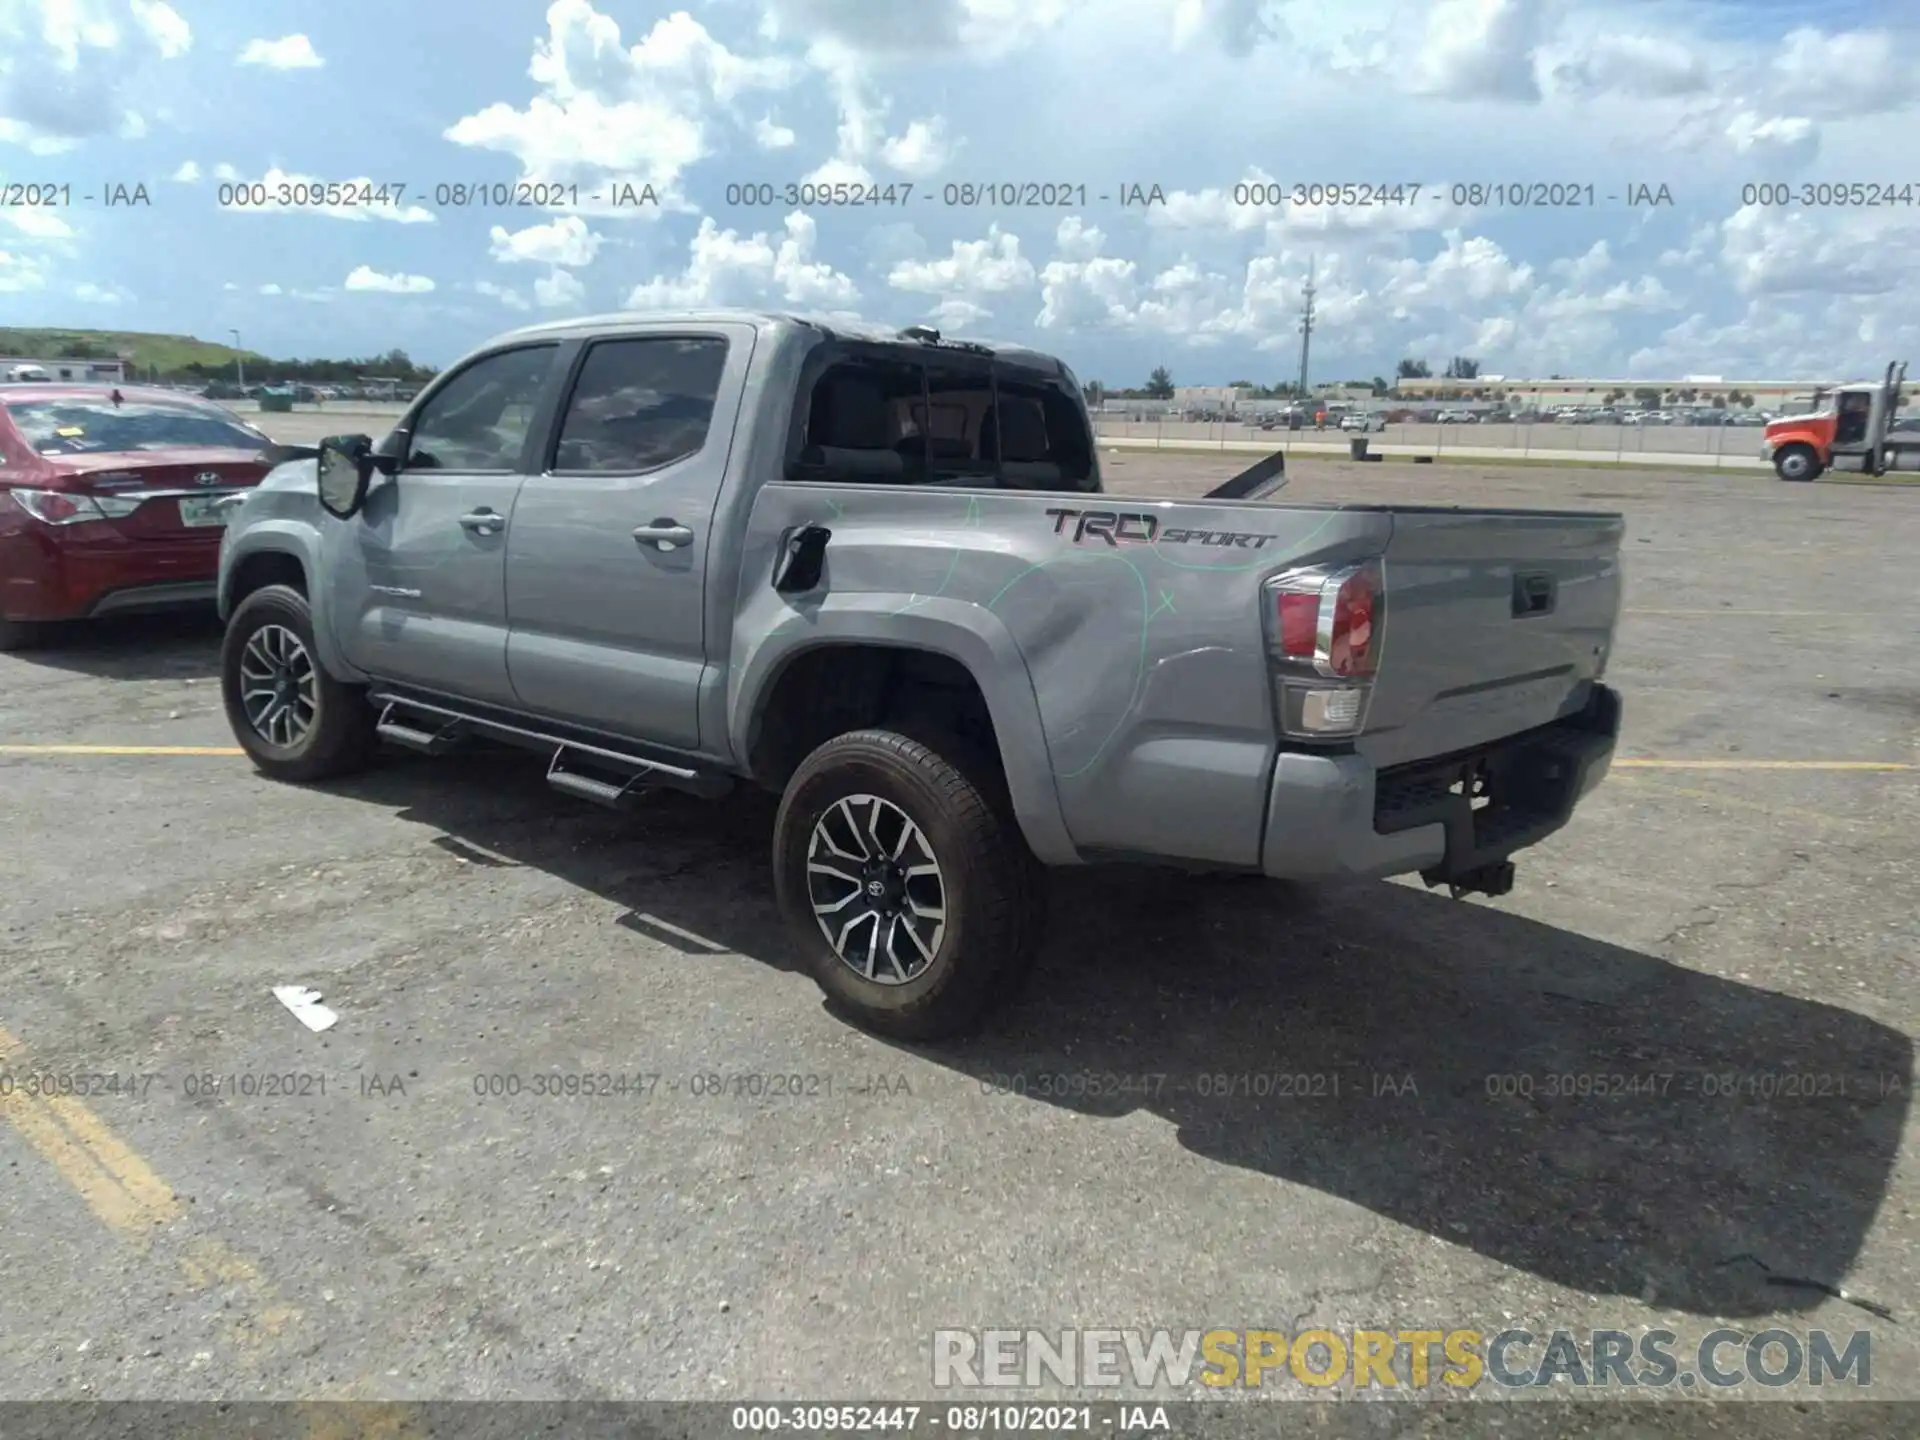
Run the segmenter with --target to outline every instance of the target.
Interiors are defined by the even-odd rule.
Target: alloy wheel
[[[290,628],[277,624],[266,624],[247,638],[239,663],[241,703],[250,727],[271,745],[288,749],[301,741],[312,728],[318,709],[317,671],[306,646]]]
[[[924,832],[894,803],[868,793],[841,798],[815,822],[807,850],[807,891],[817,923],[836,956],[864,979],[889,986],[908,983],[924,972],[938,952],[945,929],[947,898],[942,868]]]

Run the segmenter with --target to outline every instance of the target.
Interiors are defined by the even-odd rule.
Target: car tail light
[[[1315,655],[1320,599],[1316,590],[1311,592],[1280,592],[1277,597],[1279,629],[1282,653],[1291,658],[1311,660]]]
[[[16,488],[9,492],[15,503],[30,516],[48,525],[60,526],[90,521],[97,521],[131,513],[142,502],[136,497],[95,497],[58,491]]]
[[[1374,640],[1376,614],[1380,597],[1377,571],[1362,565],[1340,582],[1332,601],[1333,612],[1328,657],[1333,674],[1350,677],[1369,676],[1374,672],[1377,656]]]
[[[1301,738],[1341,738],[1358,733],[1363,727],[1381,650],[1384,614],[1384,576],[1378,560],[1342,567],[1316,567],[1286,572],[1265,584],[1266,617],[1282,730]]]

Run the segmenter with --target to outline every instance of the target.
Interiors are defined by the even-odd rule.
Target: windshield
[[[7,404],[7,413],[28,444],[39,453],[51,456],[145,451],[181,447],[225,448],[260,451],[272,444],[267,436],[223,412],[209,407],[127,400],[116,406],[109,398],[71,398],[17,401]]]

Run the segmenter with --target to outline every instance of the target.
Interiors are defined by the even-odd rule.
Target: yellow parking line
[[[97,1217],[113,1231],[138,1241],[182,1212],[183,1206],[169,1186],[82,1102],[66,1096],[35,1096],[21,1087],[20,1044],[0,1028],[0,1068],[10,1073],[12,1083],[0,1088],[0,1113],[82,1198]]]
[[[1644,794],[1685,798],[1697,802],[1703,802],[1715,808],[1744,811],[1777,819],[1799,820],[1827,826],[1846,828],[1871,837],[1880,837],[1893,833],[1893,827],[1873,823],[1857,816],[1787,805],[1764,804],[1640,775],[1620,775],[1612,783],[1624,784]]]
[[[1615,768],[1635,768],[1689,770],[1779,770],[1877,772],[1902,772],[1920,769],[1920,765],[1903,762],[1859,761],[1735,760],[1630,759],[1616,759],[1612,763]]]
[[[238,747],[206,746],[164,746],[53,744],[0,744],[0,755],[96,755],[119,756],[214,756],[231,757],[244,755],[244,751]]]

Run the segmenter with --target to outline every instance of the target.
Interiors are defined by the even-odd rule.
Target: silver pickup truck
[[[1418,875],[1455,893],[1506,893],[1515,852],[1560,828],[1611,763],[1621,706],[1602,678],[1620,609],[1622,517],[1606,513],[1273,504],[1285,467],[1278,455],[1195,501],[1128,499],[1104,493],[1081,386],[1063,363],[1034,351],[771,314],[612,315],[520,330],[499,338],[438,376],[386,437],[340,436],[276,468],[230,515],[220,562],[224,700],[238,740],[267,776],[313,782],[365,764],[380,741],[432,754],[477,738],[539,750],[556,790],[618,808],[663,785],[715,796],[744,781],[780,793],[772,877],[794,941],[830,999],[862,1025],[923,1039],[968,1030],[1018,984],[1039,942],[1043,867],[1132,860],[1288,878]]]

